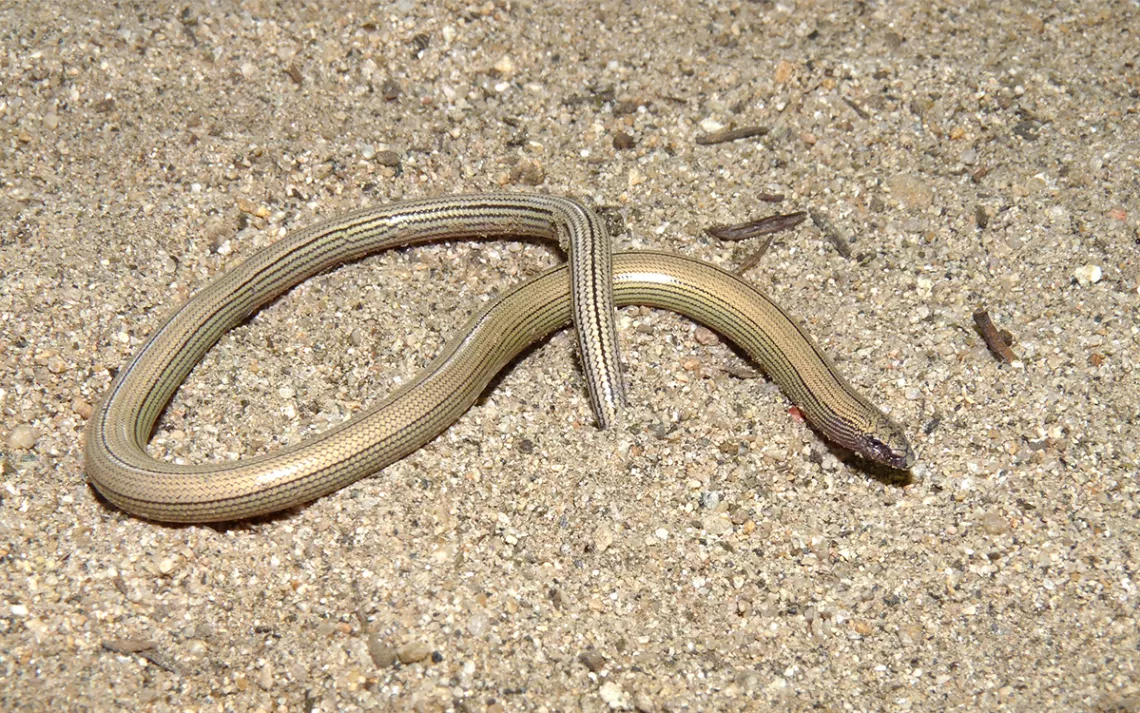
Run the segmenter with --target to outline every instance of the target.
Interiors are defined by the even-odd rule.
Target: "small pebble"
[[[719,337],[714,331],[702,326],[698,326],[694,332],[694,337],[697,342],[702,345],[707,346],[713,345],[719,342]]]
[[[385,100],[392,101],[398,98],[402,92],[400,85],[394,79],[387,79],[382,83],[381,92]]]
[[[414,663],[422,661],[426,659],[431,655],[432,651],[431,647],[422,642],[416,641],[401,646],[397,651],[397,656],[400,662],[406,664]]]
[[[775,82],[779,84],[787,83],[791,78],[795,68],[793,64],[786,60],[781,60],[776,66],[774,77]]]
[[[1087,264],[1077,268],[1074,272],[1074,277],[1082,287],[1088,287],[1089,285],[1098,283],[1102,277],[1102,270],[1099,266],[1092,264]]]
[[[981,518],[981,522],[983,529],[987,534],[994,535],[1004,534],[1009,528],[1008,520],[997,513],[992,511],[987,513]]]
[[[368,652],[374,664],[380,668],[386,668],[392,666],[397,659],[397,652],[396,648],[386,644],[378,635],[374,634],[368,638]]]
[[[508,55],[503,55],[493,66],[500,76],[509,77],[513,75],[516,69],[516,66],[512,58]]]
[[[721,501],[721,495],[719,491],[703,491],[699,497],[701,507],[711,510],[715,510],[719,505]]]
[[[30,426],[24,425],[19,425],[10,432],[8,439],[8,445],[11,450],[27,450],[34,447],[38,439],[38,433],[36,429]]]
[[[474,613],[471,617],[467,624],[467,630],[472,636],[479,637],[486,633],[490,623],[486,615],[479,613]]]
[[[200,639],[190,639],[186,645],[186,652],[189,657],[194,658],[200,658],[208,652],[208,644]]]
[[[733,528],[732,524],[729,518],[721,513],[717,513],[708,516],[702,520],[702,528],[711,535],[722,535],[731,532]]]
[[[624,132],[617,132],[613,138],[613,145],[615,149],[622,150],[626,150],[634,148],[636,146],[636,142],[632,136]]]
[[[606,662],[602,654],[594,650],[587,650],[579,655],[578,660],[590,671],[596,673],[605,668]]]
[[[724,125],[717,121],[711,118],[706,118],[699,123],[700,128],[707,134],[714,134],[724,129]]]
[[[718,449],[723,453],[730,455],[736,455],[740,453],[741,447],[739,442],[732,440],[727,440],[718,444]]]
[[[384,150],[376,153],[375,156],[376,163],[383,166],[390,167],[398,167],[400,164],[400,156],[397,152],[390,150]]]
[[[518,161],[512,168],[510,172],[510,178],[512,182],[519,184],[530,186],[534,186],[541,185],[545,180],[546,174],[541,162],[535,159],[523,158]]]
[[[77,397],[71,404],[72,411],[81,418],[86,419],[90,418],[92,411],[92,406],[87,402]]]
[[[624,691],[620,685],[613,681],[608,681],[599,688],[599,694],[603,701],[609,706],[611,710],[631,710],[632,708]]]

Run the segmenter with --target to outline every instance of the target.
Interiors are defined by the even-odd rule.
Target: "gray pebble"
[[[387,644],[377,635],[374,634],[368,637],[368,652],[374,664],[380,668],[386,668],[392,666],[395,662],[397,658],[397,652],[396,648]]]
[[[994,535],[1004,534],[1009,528],[1008,520],[996,512],[991,511],[983,515],[981,519],[981,524],[983,529],[987,534]]]
[[[402,89],[398,83],[392,79],[386,79],[381,86],[381,92],[383,97],[388,101],[392,101],[398,98],[402,94]]]
[[[719,506],[721,499],[721,495],[719,491],[703,491],[700,496],[700,503],[703,508],[711,510],[715,510]]]
[[[422,642],[414,641],[401,646],[397,651],[397,656],[401,663],[407,664],[419,662],[425,660],[431,655],[432,651],[431,647]]]
[[[400,164],[400,156],[397,152],[389,150],[384,150],[375,153],[375,161],[380,165],[388,167],[398,167]]]
[[[191,639],[187,641],[185,651],[187,656],[193,659],[197,659],[202,657],[208,652],[209,648],[207,644],[200,639]]]

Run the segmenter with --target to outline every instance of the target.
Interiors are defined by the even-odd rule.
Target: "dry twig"
[[[812,209],[809,213],[815,225],[832,244],[843,258],[851,259],[851,249],[827,216],[820,211]]]
[[[1012,336],[1007,332],[999,330],[994,324],[989,315],[987,310],[980,308],[973,313],[973,319],[987,346],[994,355],[1001,361],[1005,363],[1011,363],[1018,360],[1017,355],[1011,350]]]
[[[770,216],[739,224],[711,227],[706,230],[707,234],[717,239],[727,241],[741,241],[789,229],[804,221],[807,216],[806,212],[800,211],[792,213]]]

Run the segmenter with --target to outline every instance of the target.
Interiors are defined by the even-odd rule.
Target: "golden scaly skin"
[[[747,282],[712,265],[680,256],[644,251],[611,255],[604,229],[592,211],[568,199],[518,194],[489,194],[409,201],[355,213],[303,230],[263,249],[198,293],[158,330],[119,374],[88,424],[85,452],[87,472],[96,488],[110,501],[132,514],[160,521],[199,522],[233,520],[278,511],[328,494],[413,452],[444,430],[472,405],[496,373],[528,346],[573,321],[577,328],[593,405],[601,427],[612,422],[624,398],[618,362],[613,305],[643,304],[678,311],[723,334],[754,358],[826,437],[874,461],[896,468],[908,468],[915,459],[901,428],[850,387],[794,320]],[[487,305],[421,374],[408,384],[353,419],[300,444],[239,462],[175,465],[148,456],[144,447],[159,415],[191,369],[224,333],[288,288],[332,266],[389,247],[433,240],[488,236],[557,239],[566,247],[571,261],[520,286]]]

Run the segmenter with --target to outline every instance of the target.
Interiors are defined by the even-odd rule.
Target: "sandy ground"
[[[1140,9],[1135,2],[1068,3],[838,2],[570,3],[528,1],[293,4],[219,1],[182,3],[0,3],[0,707],[5,710],[904,711],[1140,711],[1137,317],[1140,204]],[[906,425],[921,459],[905,483],[866,471],[789,415],[787,399],[765,379],[740,379],[741,357],[679,316],[638,307],[621,310],[621,337],[632,406],[618,429],[595,430],[570,334],[561,333],[523,359],[444,436],[380,474],[281,516],[223,527],[167,527],[129,517],[102,502],[85,480],[81,448],[86,420],[115,372],[165,316],[213,278],[288,230],[365,205],[411,197],[499,189],[575,195],[606,210],[619,246],[676,250],[733,268],[759,245],[717,243],[703,228],[781,212],[817,210],[852,251],[845,259],[812,221],[781,234],[749,277],[801,318],[854,384]],[[550,245],[448,243],[376,256],[307,282],[221,341],[171,403],[151,445],[157,455],[191,461],[233,459],[299,440],[349,416],[416,372],[484,299],[562,259]],[[1000,364],[986,348],[971,319],[979,305],[1013,335],[1018,364]],[[696,143],[710,131],[765,126],[767,135],[710,146]]]

